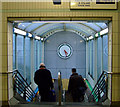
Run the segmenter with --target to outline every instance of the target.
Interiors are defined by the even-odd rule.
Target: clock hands
[[[65,59],[69,58],[72,54],[73,50],[72,52],[72,48],[69,44],[65,43],[63,43],[59,45],[57,52],[60,57],[64,59]]]
[[[66,50],[64,50],[66,56],[67,58],[67,54],[68,54]]]

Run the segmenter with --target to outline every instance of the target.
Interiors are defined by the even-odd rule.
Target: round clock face
[[[72,47],[67,43],[63,43],[59,45],[58,48],[57,52],[60,57],[65,59],[70,57],[72,54]]]

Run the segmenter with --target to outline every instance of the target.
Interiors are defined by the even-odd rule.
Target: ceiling
[[[21,22],[17,23],[19,22],[16,23],[15,21],[14,26],[15,27],[19,29],[23,30],[34,35],[35,35],[46,38],[49,36],[51,36],[53,33],[63,31],[69,31],[77,33],[79,35],[85,39],[90,36],[94,36],[96,33],[101,31],[102,30],[106,29],[108,27],[106,23],[104,22],[93,22],[77,21],[62,21],[54,22],[56,21],[52,22],[54,21],[50,22],[50,21],[48,22],[35,21],[31,22]]]

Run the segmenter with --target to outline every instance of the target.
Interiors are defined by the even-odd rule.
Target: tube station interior
[[[21,107],[34,106],[50,106],[52,107],[56,105],[63,106],[93,106],[97,107],[101,106],[119,106],[120,102],[120,95],[119,91],[120,89],[119,83],[120,77],[119,63],[120,55],[120,41],[119,33],[120,25],[120,3],[116,1],[112,1],[107,3],[100,1],[99,0],[95,2],[96,4],[89,2],[84,2],[84,9],[83,7],[83,2],[79,1],[71,0],[72,1],[67,0],[65,1],[61,0],[39,1],[26,1],[26,2],[17,0],[19,1],[14,1],[0,1],[0,6],[1,10],[0,15],[1,15],[0,22],[0,75],[0,102],[1,106]],[[40,63],[45,63],[46,68],[50,70],[52,76],[56,98],[56,101],[52,102],[48,102],[44,103],[40,101],[40,97],[39,93],[38,88],[34,81],[34,77],[35,71],[39,69]],[[83,77],[86,84],[88,88],[84,96],[84,102],[73,102],[68,93],[68,86],[72,68],[76,68],[77,73]]]

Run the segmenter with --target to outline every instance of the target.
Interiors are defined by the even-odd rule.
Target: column
[[[40,45],[40,41],[38,41],[38,67],[40,64],[40,56],[41,58],[40,54],[41,56],[40,51],[40,47],[41,49]]]
[[[15,34],[15,68],[18,69],[18,65],[17,56],[17,34]]]
[[[112,85],[111,83],[112,87],[112,97],[111,95],[112,99],[112,103],[115,104],[119,103],[120,106],[120,84],[119,86],[120,78],[120,13],[114,13],[114,16],[112,22],[112,27],[113,25],[112,31],[112,35],[111,33],[112,37],[112,48],[111,52],[112,50],[112,56],[111,54],[112,60],[112,65],[111,63],[112,67]],[[110,67],[109,68],[111,71]]]
[[[33,83],[34,85],[34,40],[35,39],[31,38],[31,44],[30,42],[31,46],[31,83],[32,89],[34,87]]]
[[[11,45],[12,41],[10,40],[9,43],[8,42],[9,39],[8,39],[8,34],[7,34],[8,31],[7,31],[8,25],[7,25],[7,18],[5,18],[5,16],[0,16],[0,25],[1,27],[0,27],[0,106],[2,106],[2,105],[8,105],[9,95],[8,94],[9,92],[8,92],[9,87],[8,87],[8,69],[11,70],[11,64],[8,62],[8,46]],[[9,55],[10,57],[9,58],[11,58],[11,55],[12,53],[11,54],[9,53]],[[0,8],[1,8],[1,2],[0,2]],[[9,67],[8,67],[9,64]],[[1,12],[0,13],[1,14]],[[9,60],[10,61],[10,59]],[[11,46],[10,46],[11,47]]]
[[[13,69],[13,43],[12,45],[13,41],[13,23],[8,22],[8,36],[7,34],[8,38],[8,72],[12,71]],[[12,73],[8,73],[8,84],[9,96],[8,94],[9,100],[13,97],[13,85],[12,82],[13,84],[12,79],[13,81],[12,77]]]
[[[25,43],[25,39],[26,37],[24,35],[23,44],[23,54],[24,66],[24,77],[26,80],[26,58],[25,55],[26,57],[25,46],[26,48]]]
[[[103,36],[101,36],[101,46],[102,44],[101,49],[101,75],[103,71]]]
[[[42,43],[42,58],[41,60],[44,64],[44,40]]]
[[[89,62],[90,70],[90,74],[93,79],[92,72],[92,40],[90,40],[90,62],[89,60],[90,64]]]
[[[89,65],[89,57],[88,54],[89,56],[88,50],[89,52],[88,47],[88,42],[86,40],[86,79],[88,77],[88,73]]]
[[[96,81],[94,81],[96,85],[97,81],[97,38],[95,38],[94,41],[94,80]]]
[[[110,22],[108,28],[109,28],[108,35],[108,71],[111,72],[112,72],[112,22]],[[108,75],[108,99],[111,100],[111,93],[112,95],[111,90],[111,85],[112,87],[111,83],[112,79],[111,81],[111,75]]]

